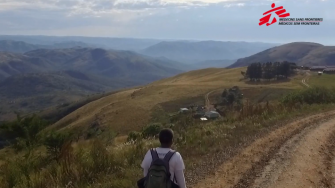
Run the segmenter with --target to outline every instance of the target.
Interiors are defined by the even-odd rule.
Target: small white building
[[[213,119],[221,117],[220,116],[220,114],[218,112],[214,111],[210,111],[205,113],[205,117],[209,118],[207,119]]]
[[[187,108],[181,108],[179,112],[182,113],[190,112],[189,111],[189,109]]]

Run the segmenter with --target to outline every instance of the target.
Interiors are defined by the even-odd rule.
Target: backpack
[[[147,175],[144,182],[144,187],[147,188],[172,188],[173,184],[173,180],[172,182],[170,178],[171,175],[169,169],[169,162],[172,157],[175,153],[174,149],[170,151],[165,155],[164,159],[160,159],[156,150],[157,149],[152,149],[151,148],[152,162]]]

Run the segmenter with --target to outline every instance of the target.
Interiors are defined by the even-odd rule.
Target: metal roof
[[[325,69],[323,70],[325,71],[335,71],[335,68],[327,68]]]
[[[205,113],[207,114],[211,113],[212,114],[220,114],[216,111],[210,111]]]
[[[328,68],[325,66],[312,66],[311,69],[315,69],[324,68]]]

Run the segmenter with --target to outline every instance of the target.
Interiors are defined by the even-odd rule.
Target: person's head
[[[159,140],[161,144],[162,147],[171,147],[173,143],[173,131],[170,129],[164,129],[160,131],[159,136]]]

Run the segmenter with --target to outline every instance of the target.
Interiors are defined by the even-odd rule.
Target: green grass
[[[335,87],[335,75],[328,74],[324,74],[320,76],[316,75],[311,76],[307,81],[307,83],[311,86],[329,87]]]

